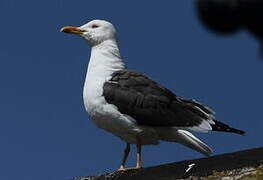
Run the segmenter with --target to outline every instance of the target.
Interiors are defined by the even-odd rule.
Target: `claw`
[[[116,171],[123,171],[136,170],[144,168],[142,167],[133,167],[127,168],[121,167]]]

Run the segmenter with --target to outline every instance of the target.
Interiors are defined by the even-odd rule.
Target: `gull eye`
[[[93,23],[92,28],[98,28],[99,26],[95,24],[94,25]]]

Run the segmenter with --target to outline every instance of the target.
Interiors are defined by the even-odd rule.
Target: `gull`
[[[142,145],[157,145],[162,141],[174,142],[179,143],[208,156],[213,152],[210,147],[190,133],[190,131],[202,132],[217,131],[230,132],[240,134],[246,133],[241,130],[235,129],[224,123],[217,121],[214,116],[214,111],[198,102],[193,99],[180,98],[171,91],[164,87],[145,75],[133,70],[127,69],[121,57],[117,42],[115,27],[111,23],[104,20],[93,20],[79,27],[66,26],[61,29],[61,32],[75,34],[83,38],[91,47],[91,52],[83,92],[83,97],[85,108],[91,119],[97,127],[109,132],[126,142],[126,146],[119,170],[136,169],[142,168],[141,149]],[[131,144],[135,144],[137,148],[136,159],[136,166],[132,168],[125,168],[125,163],[129,154]]]

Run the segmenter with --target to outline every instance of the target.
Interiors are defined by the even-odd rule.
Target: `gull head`
[[[104,20],[93,20],[79,27],[67,26],[63,27],[60,32],[75,34],[79,35],[85,39],[91,46],[95,46],[107,40],[115,40],[116,32],[115,28],[111,23]]]

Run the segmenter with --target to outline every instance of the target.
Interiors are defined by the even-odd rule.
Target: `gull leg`
[[[136,148],[137,146],[136,160],[136,168],[134,169],[141,169],[142,167],[141,151],[141,142],[139,137],[137,135],[137,141]]]
[[[130,149],[130,144],[127,143],[127,145],[124,153],[124,157],[122,161],[122,163],[119,169],[117,170],[122,171],[132,170],[141,169],[142,167],[141,152],[141,142],[139,137],[137,135],[137,141],[136,145],[137,149],[136,158],[136,167],[126,168],[124,167],[125,165],[126,160],[128,156]]]
[[[127,159],[130,152],[130,145],[128,142],[126,145],[125,151],[124,149],[124,154],[121,164],[120,168],[117,170],[125,170],[125,164]]]

